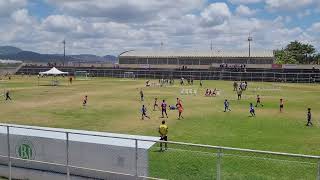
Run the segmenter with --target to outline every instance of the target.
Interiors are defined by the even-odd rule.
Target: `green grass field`
[[[61,86],[57,87],[46,86],[50,79],[41,79],[39,85],[36,77],[14,77],[9,81],[0,81],[0,90],[10,89],[13,101],[0,100],[1,117],[0,122],[51,127],[79,129],[145,135],[158,136],[157,128],[162,120],[159,111],[152,111],[154,98],[165,99],[168,104],[175,105],[177,96],[181,98],[184,106],[184,120],[177,120],[177,111],[169,111],[168,125],[169,129],[169,140],[176,141],[242,148],[304,154],[319,155],[320,143],[319,127],[320,123],[320,103],[319,98],[320,86],[311,84],[288,84],[249,82],[249,88],[243,95],[243,99],[238,101],[232,87],[232,81],[204,81],[204,87],[200,89],[197,96],[180,95],[181,86],[177,85],[170,87],[155,87],[145,88],[145,80],[129,81],[124,81],[120,79],[98,78],[87,81],[75,81],[73,85],[68,85],[67,78],[61,80]],[[155,159],[151,164],[151,175],[159,177],[175,179],[183,179],[183,176],[175,176],[183,173],[187,176],[199,179],[198,174],[202,175],[200,179],[210,179],[215,169],[215,157],[210,158],[211,154],[201,156],[189,154],[193,152],[181,152],[177,150],[170,150],[166,153],[158,153],[155,147],[151,152],[151,158]],[[260,174],[269,174],[263,171],[250,175],[250,168],[245,169],[235,162],[235,158],[230,157],[225,159],[225,176],[234,179],[277,179],[283,172],[277,172],[279,163],[273,162],[263,163],[275,169],[275,175],[260,177]],[[261,95],[264,108],[256,108],[257,117],[253,118],[249,117],[249,102],[255,103],[257,94]],[[157,171],[158,168],[169,164],[178,162],[186,165],[176,169],[171,169],[170,172]],[[216,88],[221,91],[219,97],[204,97],[205,88]],[[140,108],[143,103],[147,106],[151,120],[140,120]],[[306,111],[308,107],[312,108],[314,127],[306,127]],[[223,101],[227,98],[230,102],[232,112],[223,113]],[[278,110],[280,97],[285,100],[285,110],[282,114]],[[145,102],[140,103],[139,88],[144,88]],[[84,95],[88,95],[88,107],[82,108],[82,100]],[[304,167],[287,177],[297,177],[303,178],[294,173],[304,172]],[[242,161],[248,164],[262,163],[246,159]],[[193,86],[185,86],[184,88],[199,89],[198,82]],[[241,169],[242,174],[233,174],[235,168]],[[206,172],[199,171],[195,164],[204,168]],[[165,162],[158,163],[165,158]],[[167,174],[176,174],[171,176]]]

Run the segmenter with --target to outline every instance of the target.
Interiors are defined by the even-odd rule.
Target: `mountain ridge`
[[[68,55],[64,58],[63,54],[43,54],[31,51],[25,51],[19,48],[12,46],[0,46],[0,59],[4,59],[19,60],[25,62],[74,62],[95,63],[116,63],[117,61],[117,57],[112,55],[99,56],[91,54],[82,54]]]

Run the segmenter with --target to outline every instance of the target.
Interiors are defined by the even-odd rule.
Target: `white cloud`
[[[315,2],[314,0],[266,0],[266,5],[268,9],[273,10],[294,10],[308,6]]]
[[[257,12],[254,10],[252,10],[248,7],[244,5],[239,5],[236,9],[235,11],[237,15],[242,16],[251,16],[255,14]]]
[[[52,15],[43,20],[42,25],[43,28],[48,31],[55,32],[65,32],[74,31],[81,27],[80,26],[81,21],[78,19],[70,16],[60,15]]]
[[[230,0],[228,1],[234,4],[252,4],[261,2],[264,0]]]
[[[311,15],[311,10],[309,9],[306,10],[302,12],[299,12],[297,15],[298,18],[301,19]]]
[[[226,3],[213,3],[211,4],[201,12],[201,16],[204,24],[207,26],[213,26],[220,25],[226,22],[231,16],[232,15]]]
[[[314,22],[308,30],[309,31],[313,33],[319,33],[320,31],[320,22],[315,22],[315,24]]]
[[[27,0],[0,0],[0,17],[8,16],[14,11],[20,8],[22,8],[26,6],[27,4]]]
[[[26,9],[20,9],[16,11],[15,11],[11,14],[11,18],[16,22],[14,23],[21,24],[31,24],[32,22],[32,18],[33,17],[29,16],[28,10]]]
[[[10,18],[0,18],[0,43],[15,45],[24,49],[48,53],[59,53],[62,49],[61,41],[66,37],[68,54],[79,53],[91,53],[102,55],[109,53],[115,53],[129,49],[160,49],[160,42],[164,43],[164,49],[176,50],[181,49],[196,51],[209,50],[211,39],[215,49],[247,49],[247,36],[251,33],[254,38],[253,49],[267,49],[271,50],[292,40],[309,40],[317,38],[316,33],[320,31],[320,23],[314,23],[308,30],[298,27],[288,28],[287,24],[297,15],[289,16],[285,13],[273,20],[258,18],[253,18],[254,10],[242,4],[232,12],[226,3],[220,3],[204,4],[205,0],[179,0],[174,3],[170,0],[134,0],[130,1],[124,0],[114,1],[110,3],[100,0],[89,1],[85,0],[47,0],[56,6],[55,12],[47,17],[39,18],[32,17],[25,6],[17,6],[6,16]],[[233,2],[254,3],[255,0],[232,0]],[[277,10],[284,5],[277,5]],[[108,10],[114,12],[106,12]]]
[[[293,20],[292,19],[290,16],[279,16],[272,22],[280,24],[289,23]]]
[[[180,16],[180,15],[195,9],[200,9],[204,4],[206,0],[175,0],[173,3],[172,0],[129,0],[116,0],[118,1],[110,0],[92,0],[88,1],[84,0],[50,0],[48,1],[55,5],[62,11],[75,16],[88,17],[99,17],[108,18],[109,20],[123,22],[140,22],[160,17],[161,16]]]

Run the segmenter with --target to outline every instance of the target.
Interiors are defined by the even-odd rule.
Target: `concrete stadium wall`
[[[66,180],[66,174],[58,173],[56,173],[45,171],[30,169],[22,168],[12,167],[12,179],[19,180]],[[123,175],[117,174],[109,174],[106,176],[101,175],[101,178],[92,178],[80,176],[71,175],[69,180],[97,180],[101,179],[102,180],[106,179],[111,180],[137,180],[137,178],[136,177]],[[0,165],[0,172],[6,172],[6,178],[8,175],[9,170],[8,166],[4,165]],[[144,178],[138,178],[138,180],[142,179]],[[98,174],[100,173],[95,173]],[[95,175],[98,176],[100,175]]]
[[[71,141],[69,143],[69,165],[74,166],[100,170],[126,174],[135,174],[135,148],[115,146],[102,144]],[[32,160],[61,164],[66,164],[66,141],[61,139],[57,139],[29,136],[14,135],[10,134],[10,153],[11,157],[21,158],[19,154],[19,146],[22,144],[29,144],[32,148]],[[66,167],[46,164],[42,164],[37,162],[28,162],[20,160],[12,160],[12,165],[16,168],[16,172],[13,177],[16,178],[37,180],[44,179],[43,176],[59,179],[66,173]],[[116,179],[122,176],[108,173],[101,173],[71,168],[71,174],[77,176],[89,178],[106,179]],[[138,149],[138,171],[140,176],[148,176],[148,150],[144,149]],[[0,155],[7,156],[8,152],[7,147],[7,134],[0,134]],[[0,158],[0,163],[3,167],[0,168],[0,176],[8,176],[8,170],[4,167],[8,162],[8,158]],[[131,179],[132,177],[123,176],[123,179]],[[27,171],[31,173],[24,173]]]

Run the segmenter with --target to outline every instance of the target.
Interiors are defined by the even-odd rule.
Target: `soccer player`
[[[262,105],[260,95],[257,95],[257,97],[256,101],[257,99],[255,107],[259,107],[257,106],[259,105],[263,107],[263,103]]]
[[[212,96],[216,97],[217,95],[217,89],[215,88],[212,92]]]
[[[148,117],[146,113],[147,111],[147,110],[145,106],[146,105],[142,105],[141,111],[142,113],[142,118],[141,118],[143,121],[145,116],[146,118],[150,119],[149,115]]]
[[[182,117],[183,108],[181,104],[178,104],[177,107],[179,113],[178,116],[179,121],[181,118],[184,119],[183,115]]]
[[[146,82],[146,87],[150,87],[150,80],[149,80],[147,81]]]
[[[10,96],[10,92],[8,91],[7,90],[5,94],[6,100],[5,98],[6,102],[8,100],[12,100]]]
[[[312,119],[311,108],[308,108],[307,117],[307,122],[306,126],[310,126],[309,125],[313,126],[311,119]]]
[[[284,100],[282,99],[280,99],[280,112],[283,112],[284,106]]]
[[[205,93],[205,96],[209,96],[209,89],[207,89]]]
[[[180,80],[180,84],[181,86],[184,85],[184,78],[181,78]]]
[[[86,94],[83,100],[83,106],[85,107],[87,105],[88,97]]]
[[[233,88],[233,91],[237,91],[238,85],[236,81],[234,81],[233,86],[234,90]]]
[[[200,80],[200,86],[202,89],[203,84],[202,80]]]
[[[156,106],[159,110],[158,102],[157,104],[158,99],[156,97],[154,101],[154,106],[153,111],[156,111]]]
[[[69,79],[69,83],[72,84],[73,80],[73,79],[70,75]]]
[[[177,108],[179,104],[182,108],[182,103],[181,99],[177,98],[176,99],[177,101],[176,106]]]
[[[231,111],[231,109],[229,107],[229,103],[227,99],[225,99],[224,104],[224,112]]]
[[[141,102],[142,101],[144,101],[144,94],[141,88],[140,93]]]
[[[164,113],[168,119],[167,110],[167,104],[166,104],[164,99],[161,105],[162,113],[162,118],[164,118]]]
[[[242,89],[240,88],[238,88],[237,94],[238,96],[238,100],[241,100],[242,96]]]
[[[160,140],[163,141],[167,141],[168,128],[167,125],[166,125],[164,120],[163,119],[162,123],[159,128]],[[160,145],[160,151],[163,151],[162,144],[161,142]],[[167,150],[167,143],[165,143],[165,150]]]
[[[173,105],[169,105],[169,109],[172,110],[176,110],[177,108],[177,107]]]
[[[250,103],[250,113],[252,117],[255,117],[255,111],[254,107],[252,103]]]

